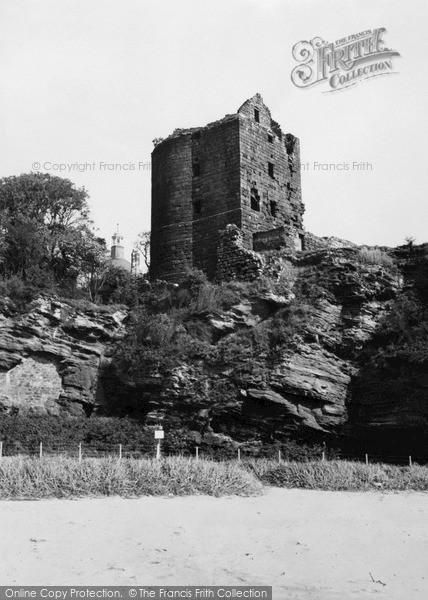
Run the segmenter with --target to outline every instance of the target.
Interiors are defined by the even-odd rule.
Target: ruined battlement
[[[263,248],[269,248],[269,239],[279,242],[275,230],[281,230],[281,245],[301,250],[304,237],[302,218],[304,208],[301,199],[299,140],[291,134],[284,134],[258,93],[242,105],[236,113],[202,127],[175,130],[171,135],[156,146],[152,154],[152,198],[151,277],[179,282],[188,268],[201,268],[211,279],[219,275],[219,252],[221,244],[221,233],[230,224],[235,225],[242,233],[242,247],[250,251],[259,249],[263,238]]]

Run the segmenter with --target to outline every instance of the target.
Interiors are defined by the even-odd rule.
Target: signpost
[[[164,431],[161,425],[159,428],[154,431],[154,436],[157,441],[156,452],[156,458],[159,460],[161,456],[161,440],[164,439]]]

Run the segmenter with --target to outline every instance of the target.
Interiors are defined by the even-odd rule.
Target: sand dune
[[[428,495],[421,493],[352,493],[270,489],[260,498],[223,498],[201,497],[124,499],[120,498],[0,502],[0,585],[273,585],[275,600],[319,600],[384,598],[389,600],[424,599],[428,598]]]

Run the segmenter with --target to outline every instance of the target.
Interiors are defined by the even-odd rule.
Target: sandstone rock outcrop
[[[358,248],[328,248],[285,257],[280,254],[265,257],[264,272],[273,283],[271,289],[249,285],[237,302],[223,310],[204,310],[195,317],[216,360],[194,357],[190,360],[177,360],[172,368],[142,370],[137,377],[131,375],[115,358],[115,348],[127,331],[127,310],[107,307],[76,309],[64,301],[43,298],[36,301],[22,314],[13,313],[4,300],[0,320],[0,411],[61,415],[115,414],[140,418],[146,425],[162,421],[166,427],[191,431],[195,439],[210,444],[260,443],[282,438],[292,430],[311,436],[330,436],[356,426],[371,428],[427,428],[428,406],[423,400],[428,389],[425,376],[414,377],[413,390],[402,400],[399,393],[387,395],[381,381],[367,370],[364,352],[408,283],[394,263],[376,264],[362,260]],[[265,340],[275,338],[274,351]],[[250,346],[249,339],[257,339],[260,345]]]
[[[215,432],[243,440],[263,436],[268,439],[276,438],[293,428],[324,434],[341,431],[349,422],[348,407],[352,397],[353,381],[360,371],[359,353],[390,309],[403,284],[402,277],[395,267],[362,263],[356,247],[305,252],[294,259],[293,287],[296,292],[301,284],[318,296],[306,310],[299,330],[286,339],[274,359],[265,352],[235,362],[233,352],[228,363],[213,366],[201,361],[177,367],[167,376],[140,378],[138,385],[141,392],[138,406],[145,416],[181,427],[191,427],[207,432]],[[275,315],[294,301],[296,295],[285,285],[282,293],[276,291],[259,291],[226,311],[200,316],[211,329],[214,343],[232,344],[235,337],[238,353],[242,331],[253,331],[256,336],[267,328],[275,333]],[[281,258],[276,258],[275,270],[280,280]],[[272,273],[272,259],[265,268]],[[154,393],[154,378],[158,384]]]
[[[9,413],[22,412],[59,415],[64,413],[74,415],[91,413],[98,397],[98,376],[107,346],[122,337],[125,331],[123,322],[128,313],[123,310],[112,311],[99,309],[95,307],[84,310],[77,310],[65,302],[53,299],[41,298],[32,303],[25,313],[16,313],[11,310],[11,303],[4,300],[0,320],[0,411]]]

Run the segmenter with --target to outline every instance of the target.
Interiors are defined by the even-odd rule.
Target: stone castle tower
[[[219,275],[218,264],[222,233],[231,223],[240,231],[240,242],[244,249],[258,251],[283,246],[293,249],[302,249],[304,241],[302,218],[304,210],[301,194],[299,140],[291,134],[284,134],[271,115],[261,96],[257,94],[242,105],[236,113],[203,127],[188,129],[178,129],[154,148],[152,155],[152,216],[151,239],[151,278],[178,282],[188,268],[196,267],[202,269],[211,279]]]

